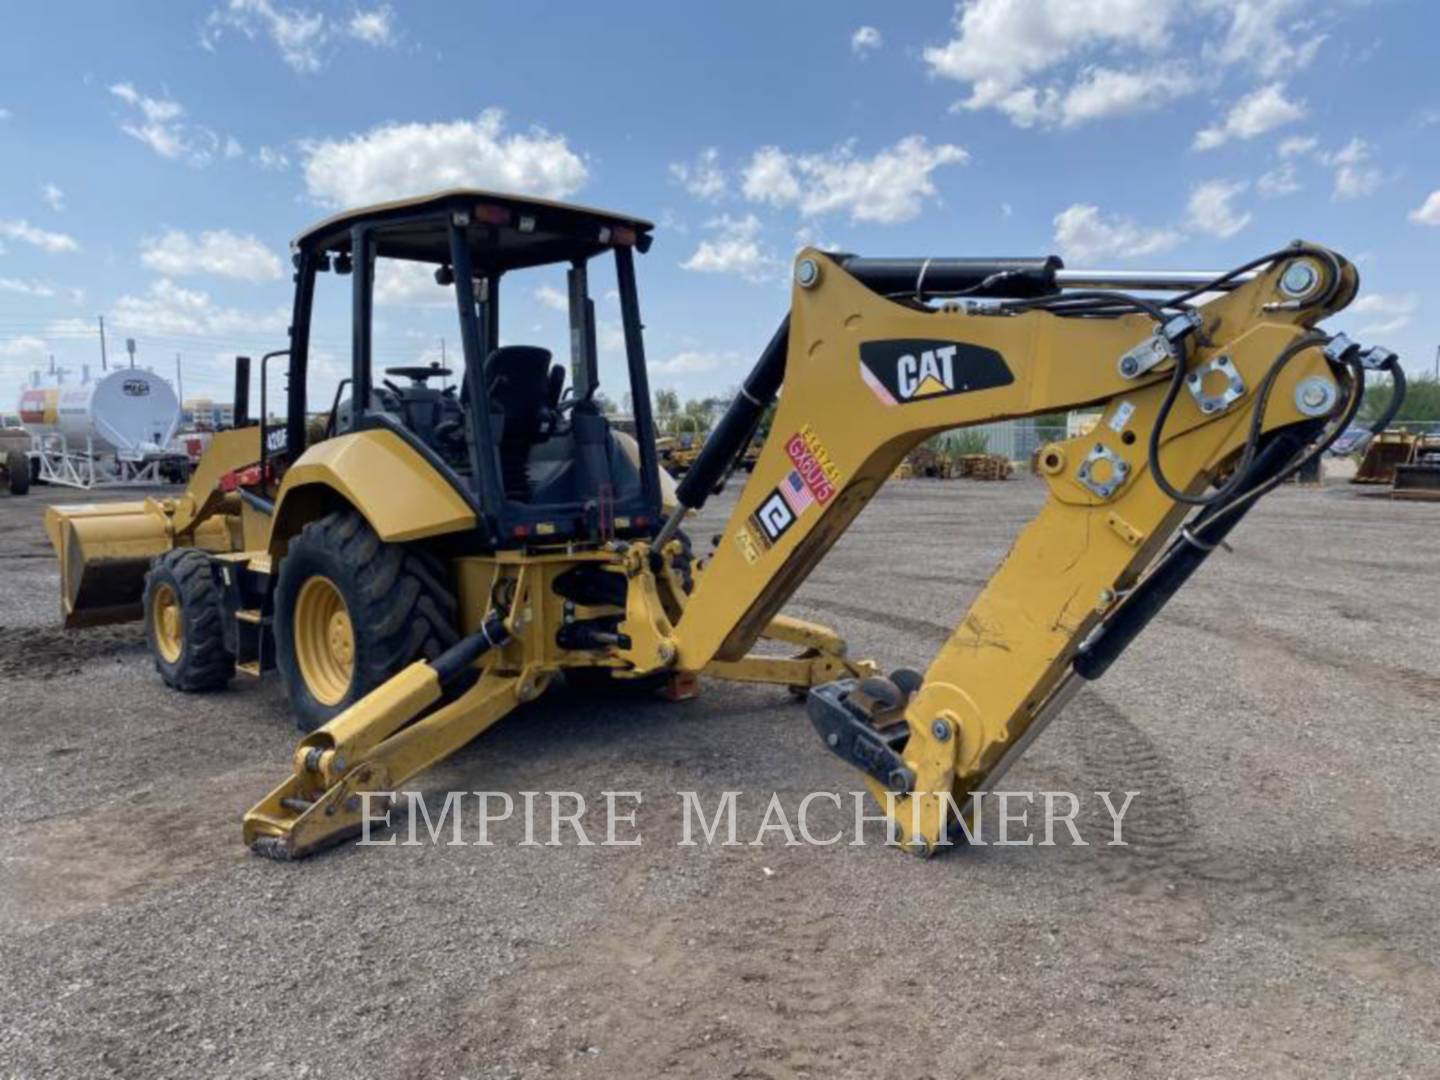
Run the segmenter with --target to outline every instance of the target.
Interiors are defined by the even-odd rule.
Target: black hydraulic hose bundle
[[[1323,345],[1328,339],[1326,335],[1313,331],[1299,338],[1279,354],[1262,381],[1257,393],[1249,430],[1240,461],[1229,479],[1212,492],[1202,495],[1189,495],[1175,488],[1164,474],[1160,464],[1160,446],[1165,424],[1187,377],[1184,344],[1176,361],[1173,375],[1149,435],[1148,452],[1151,473],[1161,491],[1172,500],[1189,505],[1207,506],[1224,502],[1236,493],[1250,468],[1258,448],[1268,401],[1276,381],[1286,366],[1305,349]]]
[[[1397,358],[1393,356],[1382,366],[1391,376],[1393,385],[1390,399],[1383,413],[1370,425],[1369,430],[1372,435],[1378,435],[1384,431],[1395,418],[1403,404],[1407,389],[1407,384],[1403,369]]]
[[[1155,568],[1137,584],[1119,608],[1082,644],[1073,662],[1074,672],[1088,681],[1100,678],[1236,525],[1256,500],[1248,499],[1238,502],[1236,512],[1222,514],[1219,506],[1206,507],[1182,532],[1182,537],[1161,558]],[[1307,434],[1292,428],[1276,433],[1259,452],[1245,478],[1245,494],[1259,487],[1269,479],[1278,476],[1308,441]]]
[[[1113,663],[1262,496],[1282,484],[1332,444],[1354,419],[1363,396],[1366,369],[1353,356],[1344,360],[1352,370],[1351,391],[1345,407],[1325,431],[1325,421],[1319,418],[1282,429],[1267,437],[1260,433],[1265,401],[1274,379],[1295,354],[1328,339],[1313,333],[1295,341],[1275,359],[1257,398],[1251,432],[1259,448],[1253,451],[1249,440],[1241,464],[1221,490],[1227,497],[1202,504],[1203,508],[1180,531],[1180,536],[1118,607],[1081,646],[1072,664],[1076,674],[1088,680],[1098,679]]]

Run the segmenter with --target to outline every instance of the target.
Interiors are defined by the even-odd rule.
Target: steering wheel
[[[449,369],[436,364],[428,366],[403,366],[391,367],[384,369],[386,374],[409,378],[415,383],[424,384],[430,377],[450,377],[453,372]]]

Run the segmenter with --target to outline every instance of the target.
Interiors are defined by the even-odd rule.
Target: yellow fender
[[[287,470],[279,490],[268,545],[272,554],[278,554],[303,525],[346,503],[361,513],[383,541],[400,543],[476,527],[475,512],[459,492],[440,475],[432,464],[401,437],[386,430],[370,430],[338,436],[312,446]]]

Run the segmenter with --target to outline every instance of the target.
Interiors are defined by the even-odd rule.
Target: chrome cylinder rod
[[[1055,283],[1063,289],[1116,289],[1136,291],[1158,291],[1179,292],[1205,286],[1222,276],[1222,271],[1077,270],[1065,269],[1054,272]],[[1216,291],[1230,291],[1254,279],[1257,271],[1248,271],[1237,275],[1216,286]]]

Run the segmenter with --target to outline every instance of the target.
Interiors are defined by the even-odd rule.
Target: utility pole
[[[130,367],[132,370],[135,366],[135,360],[136,344],[134,338],[126,338],[126,350],[129,355]]]
[[[177,393],[183,412],[184,403],[183,380],[181,354],[177,351],[176,356],[176,371]]]
[[[100,342],[102,361],[102,373],[108,370],[105,329],[103,315],[98,316]]]
[[[440,343],[441,351],[441,366],[442,372],[448,368],[446,352],[446,341],[443,336]],[[448,376],[442,375],[442,389],[448,389]],[[1437,350],[1437,357],[1440,357],[1440,350]]]

